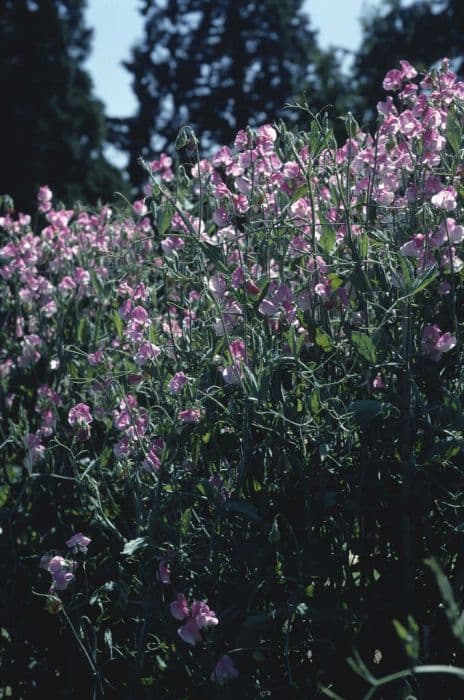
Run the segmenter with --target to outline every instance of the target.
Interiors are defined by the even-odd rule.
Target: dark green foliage
[[[82,64],[88,53],[91,34],[83,25],[84,0],[3,0],[0,4],[0,115],[2,134],[2,167],[0,177],[0,193],[9,192],[19,209],[27,210],[32,207],[39,186],[48,184],[68,205],[79,199],[91,202],[112,199],[113,193],[123,186],[120,175],[104,158],[105,121],[101,103],[92,96],[92,83]]]

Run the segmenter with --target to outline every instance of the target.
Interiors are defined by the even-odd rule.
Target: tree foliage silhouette
[[[39,185],[48,184],[66,204],[79,199],[92,203],[99,198],[111,199],[114,192],[124,186],[119,172],[108,163],[103,154],[106,127],[102,104],[92,96],[92,82],[82,65],[89,51],[91,32],[85,28],[83,16],[85,0],[3,0],[0,4],[0,80],[2,87],[0,98],[0,110],[3,139],[3,160],[8,166],[2,168],[0,176],[0,193],[7,193],[13,196],[17,208],[30,210]]]
[[[144,178],[138,162],[138,156],[149,157],[152,152],[167,148],[174,143],[177,132],[185,124],[191,125],[201,138],[201,144],[205,149],[212,145],[229,143],[238,129],[282,117],[285,102],[304,91],[307,95],[311,108],[315,111],[339,99],[342,92],[336,57],[323,54],[317,44],[315,31],[311,29],[308,18],[301,10],[302,0],[167,0],[161,2],[145,1],[141,10],[144,20],[144,38],[133,50],[131,60],[125,64],[133,77],[133,88],[139,104],[135,118],[128,120],[112,120],[115,139],[130,152],[129,174],[133,183],[139,182]]]

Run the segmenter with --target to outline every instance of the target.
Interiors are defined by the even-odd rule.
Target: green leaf
[[[0,487],[0,508],[3,507],[8,500],[10,492],[10,488],[8,484],[2,484]]]
[[[123,325],[122,320],[117,310],[114,310],[113,315],[113,322],[117,333],[120,338],[122,337],[123,329]]]
[[[278,522],[278,516],[276,516],[273,521],[271,529],[268,536],[268,540],[271,544],[275,544],[279,542],[281,538],[280,533]]]
[[[229,271],[227,265],[225,264],[223,255],[221,250],[218,246],[212,245],[208,243],[200,241],[199,245],[201,249],[204,254],[213,265],[219,270],[224,273],[228,273]]]
[[[227,502],[226,507],[227,510],[244,515],[250,520],[257,522],[261,522],[262,518],[258,513],[254,505],[250,503],[245,501],[241,501],[232,499]]]
[[[359,255],[361,259],[365,259],[368,255],[369,243],[369,238],[367,234],[363,233],[357,238],[357,242]]]
[[[399,257],[399,261],[401,269],[402,278],[402,291],[409,293],[413,283],[413,269],[411,264],[408,258],[401,255]]]
[[[445,604],[446,613],[454,635],[464,644],[464,612],[461,611],[455,599],[451,584],[438,563],[434,558],[425,560],[425,563],[432,571],[435,575],[438,587],[442,598]]]
[[[408,627],[406,628],[402,623],[395,619],[393,621],[393,625],[395,630],[403,644],[407,655],[413,660],[418,660],[420,650],[419,633],[419,627],[412,616],[408,615]]]
[[[145,537],[140,537],[126,542],[123,549],[122,554],[129,556],[133,556],[135,552],[148,546],[148,544]]]
[[[159,208],[157,214],[157,228],[160,235],[163,235],[169,228],[171,224],[172,214],[173,214],[172,209],[168,204],[163,208]]]
[[[462,142],[462,129],[460,124],[454,112],[451,109],[448,115],[446,129],[446,133],[445,131],[446,138],[452,149],[456,154],[460,151]]]
[[[330,337],[326,332],[319,328],[317,328],[316,331],[315,340],[316,344],[320,346],[325,352],[329,352],[332,347],[332,343]]]
[[[335,246],[336,240],[336,232],[334,227],[328,224],[323,224],[321,228],[322,228],[322,233],[320,238],[318,242],[319,246],[322,248],[323,252],[327,254],[332,252]]]
[[[86,316],[82,316],[82,317],[79,321],[77,329],[77,339],[79,344],[81,345],[84,343],[86,327],[87,327],[87,320]]]
[[[320,407],[320,396],[319,391],[318,389],[314,389],[311,394],[310,401],[310,410],[312,415],[317,415],[319,411]]]
[[[306,596],[310,598],[314,597],[315,588],[314,584],[310,584],[306,586],[304,590]]]
[[[437,265],[435,264],[429,268],[415,279],[412,285],[410,293],[413,296],[424,290],[428,286],[435,280],[438,275]]]
[[[305,339],[305,334],[297,335],[294,326],[291,326],[289,330],[285,335],[287,341],[291,352],[294,357],[298,357],[299,355]]]
[[[181,533],[184,538],[187,534],[190,526],[192,514],[191,508],[187,508],[182,514],[180,522],[180,527]]]
[[[355,400],[349,405],[348,410],[354,417],[362,428],[368,425],[373,420],[386,413],[390,405],[374,400]]]
[[[295,191],[291,197],[290,202],[291,203],[293,203],[299,199],[303,197],[307,196],[308,190],[307,186],[306,184],[301,186]]]
[[[353,331],[351,337],[352,341],[360,355],[371,364],[375,364],[377,360],[376,351],[373,343],[370,337],[363,333],[357,331]]]
[[[307,604],[303,602],[302,602],[295,607],[295,611],[298,616],[300,617],[304,617],[308,615],[309,613],[309,608]]]

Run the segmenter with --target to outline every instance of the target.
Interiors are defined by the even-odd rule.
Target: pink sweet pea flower
[[[90,412],[89,406],[83,403],[79,403],[70,409],[68,416],[68,422],[71,427],[77,427],[77,436],[78,440],[83,441],[90,439],[90,423],[93,422],[93,418]]]
[[[194,646],[199,642],[202,641],[201,633],[196,623],[193,619],[189,618],[183,626],[178,629],[178,634],[182,640],[191,645]]]
[[[182,422],[187,423],[199,423],[201,416],[201,409],[197,408],[189,408],[178,413],[178,417]]]
[[[457,205],[457,200],[456,202],[457,195],[456,191],[453,187],[449,187],[438,192],[432,196],[431,201],[432,205],[439,209],[450,211],[456,209]]]
[[[422,350],[435,362],[440,361],[442,354],[449,351],[456,346],[456,338],[448,332],[442,334],[440,329],[436,324],[425,326],[422,335],[422,342],[421,340]]]
[[[248,145],[248,137],[247,133],[243,130],[241,130],[235,135],[234,145],[237,150],[240,151],[244,150]]]
[[[62,556],[54,556],[46,561],[46,557],[42,557],[40,564],[41,568],[46,568],[52,576],[53,580],[49,593],[52,593],[56,590],[65,590],[74,578],[74,574],[69,569],[73,567],[73,563],[67,562]]]
[[[148,472],[158,472],[161,466],[160,454],[164,448],[165,444],[163,438],[156,438],[151,444],[148,451],[145,459],[142,465],[142,469]]]
[[[154,360],[161,354],[161,348],[158,346],[148,341],[144,341],[139,347],[134,357],[135,363],[139,366],[143,366],[149,362],[149,361]]]
[[[182,372],[177,372],[171,379],[168,383],[168,388],[170,392],[175,394],[180,392],[188,381],[188,377]]]
[[[373,378],[372,385],[373,389],[382,389],[386,388],[386,386],[383,378],[381,374],[379,372],[374,379]]]
[[[52,192],[48,186],[43,186],[39,188],[37,197],[39,205],[38,208],[41,213],[45,213],[51,210],[51,203],[53,195]]]
[[[229,655],[223,655],[217,663],[211,676],[211,680],[217,683],[222,686],[226,680],[231,680],[236,679],[239,675],[238,671]]]
[[[159,563],[157,569],[156,576],[157,580],[163,584],[167,585],[171,585],[171,572],[168,564],[166,560],[162,559]]]
[[[138,200],[133,203],[132,208],[133,211],[136,216],[144,216],[146,215],[148,210],[143,200]]]
[[[170,611],[172,616],[176,619],[181,621],[185,619],[189,615],[190,611],[186,598],[183,594],[179,593],[177,596],[177,599],[170,604]]]
[[[73,549],[77,552],[82,552],[84,555],[87,551],[87,548],[91,541],[91,539],[80,532],[75,534],[68,540],[67,540],[66,544],[69,548]]]
[[[194,600],[192,604],[191,615],[192,618],[195,622],[199,629],[200,628],[217,625],[219,622],[215,612],[209,608],[209,607],[206,603],[202,601],[198,601]]]

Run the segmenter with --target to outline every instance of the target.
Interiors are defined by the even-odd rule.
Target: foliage
[[[109,199],[115,191],[124,188],[120,173],[104,159],[105,121],[102,104],[92,96],[91,80],[82,65],[88,54],[90,33],[83,25],[84,0],[4,0],[0,5],[0,79],[2,86],[1,115],[2,134],[9,136],[3,139],[3,161],[9,165],[3,168],[0,177],[0,192],[12,194],[18,207],[28,210],[33,206],[39,186],[48,183],[69,206],[78,199],[94,204],[98,198]]]
[[[184,128],[177,143],[197,155],[193,167],[174,166],[165,154],[146,167],[151,195],[115,210],[63,209],[46,186],[40,189],[37,224],[4,201],[0,279],[2,459],[1,520],[3,685],[14,696],[150,698],[246,698],[381,697],[459,698],[462,694],[462,436],[464,264],[459,256],[464,242],[462,172],[464,89],[446,63],[420,80],[411,64],[404,61],[383,80],[395,96],[382,102],[375,135],[363,133],[350,115],[344,120],[349,139],[339,148],[327,123],[313,120],[308,131],[295,134],[278,125],[238,132],[233,150],[224,146],[209,159],[200,159],[195,134]]]

